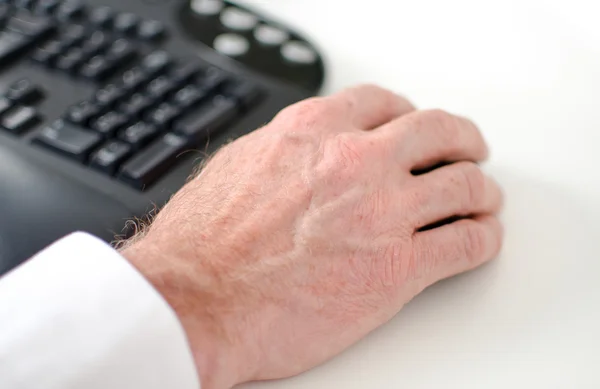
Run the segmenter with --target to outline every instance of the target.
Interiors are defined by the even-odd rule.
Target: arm
[[[196,386],[192,357],[205,389],[228,389],[242,382],[283,378],[298,374],[330,359],[397,314],[404,305],[423,290],[442,279],[476,268],[496,256],[502,244],[502,228],[497,217],[502,201],[501,188],[476,165],[487,157],[487,146],[472,121],[440,111],[416,111],[408,101],[388,91],[364,85],[331,96],[308,100],[282,111],[270,124],[228,145],[215,155],[198,175],[183,187],[143,231],[125,244],[121,253],[169,303],[172,312],[151,288],[113,250],[83,236],[51,248],[0,282],[0,380],[7,376],[11,385],[58,387],[169,387],[187,389]],[[189,342],[190,354],[174,310]]]

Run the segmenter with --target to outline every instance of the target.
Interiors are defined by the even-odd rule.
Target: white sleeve
[[[200,385],[195,366],[183,329],[174,312],[143,276],[106,243],[84,233],[76,233],[57,242],[0,280],[0,389],[38,388],[53,389],[138,389],[176,388],[181,389],[198,389]]]

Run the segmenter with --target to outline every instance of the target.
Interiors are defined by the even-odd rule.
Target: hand
[[[331,358],[389,319],[426,287],[442,279],[474,268],[495,257],[501,247],[502,229],[495,214],[501,209],[501,189],[474,163],[485,158],[488,150],[476,126],[469,120],[437,110],[417,111],[404,99],[388,91],[372,86],[361,86],[330,97],[312,98],[283,110],[270,124],[222,148],[195,178],[179,191],[157,216],[151,227],[130,242],[122,253],[156,286],[179,315],[194,354],[204,389],[223,389],[245,381],[282,378],[298,374]]]

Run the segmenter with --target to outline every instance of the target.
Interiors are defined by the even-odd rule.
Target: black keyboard
[[[117,201],[130,211],[119,220],[121,226],[128,217],[144,215],[154,204],[162,204],[184,183],[198,161],[229,140],[243,135],[265,124],[283,107],[317,93],[324,81],[324,63],[316,49],[301,36],[284,25],[231,2],[219,0],[0,0],[0,145],[35,163],[49,167],[57,175]],[[72,205],[73,212],[85,213],[96,206],[77,199]],[[106,240],[116,232],[114,218],[106,221]],[[76,223],[58,232],[82,229]],[[0,250],[0,275],[3,268]],[[48,236],[48,242],[60,236]],[[10,187],[10,180],[0,186]]]

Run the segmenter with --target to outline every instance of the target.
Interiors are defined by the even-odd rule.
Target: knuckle
[[[486,237],[485,232],[482,228],[475,226],[470,226],[464,229],[463,243],[464,245],[464,252],[467,259],[471,261],[475,261],[481,258],[484,254],[486,250]]]
[[[485,176],[479,167],[474,163],[468,162],[460,163],[460,167],[457,170],[459,184],[462,190],[464,202],[464,207],[469,208],[476,207],[484,201],[485,193]]]
[[[417,130],[426,131],[435,130],[437,140],[449,148],[458,148],[462,146],[457,143],[461,140],[458,134],[460,130],[460,124],[457,117],[441,109],[428,110],[420,111],[416,113],[414,119],[416,123],[415,127]]]
[[[285,122],[285,124],[294,128],[301,128],[312,127],[318,122],[326,118],[331,115],[331,105],[325,98],[319,97],[315,97],[303,101],[290,106],[284,109],[275,117],[274,121],[281,122]]]
[[[333,146],[334,150],[333,153],[335,162],[345,168],[348,168],[362,164],[364,157],[364,149],[359,139],[351,133],[341,133],[334,136],[333,141],[334,145]]]
[[[434,122],[445,128],[450,127],[454,124],[455,120],[453,115],[444,110],[440,109],[433,109],[429,110],[423,111],[423,116],[424,120],[428,120],[429,121]]]
[[[318,167],[321,175],[328,179],[332,178],[340,180],[348,179],[352,180],[357,177],[359,169],[362,165],[365,158],[363,147],[358,137],[350,133],[339,133],[327,140],[323,148],[323,155]]]

